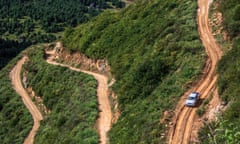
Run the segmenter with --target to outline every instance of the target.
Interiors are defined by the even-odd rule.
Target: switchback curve
[[[10,73],[10,78],[12,82],[13,87],[18,94],[22,97],[22,100],[25,105],[31,114],[34,121],[34,124],[31,131],[30,132],[27,138],[25,138],[24,144],[33,144],[34,140],[34,138],[38,129],[40,125],[40,121],[44,118],[43,117],[41,113],[37,107],[33,102],[27,92],[24,88],[22,84],[21,77],[21,72],[22,66],[26,60],[28,58],[25,56],[20,60],[19,60]]]
[[[217,45],[212,35],[208,22],[209,7],[212,1],[206,0],[198,0],[198,7],[199,5],[197,18],[198,22],[198,28],[201,39],[207,53],[209,57],[208,58],[202,79],[197,83],[197,85],[192,88],[187,92],[184,95],[177,105],[175,112],[176,112],[174,118],[174,123],[173,127],[170,128],[168,136],[168,143],[171,144],[187,144],[190,142],[190,138],[192,130],[192,126],[195,119],[196,113],[197,108],[190,108],[185,106],[184,103],[185,99],[184,98],[192,91],[196,91],[201,93],[201,99],[203,99],[207,98],[212,91],[216,88],[216,79],[217,81],[216,68],[217,64],[222,55],[222,53],[220,49]]]
[[[111,128],[112,114],[111,108],[108,96],[108,79],[106,76],[96,73],[89,71],[88,71],[73,67],[69,65],[64,64],[55,62],[53,59],[53,56],[55,53],[54,49],[53,51],[46,51],[46,53],[48,56],[46,61],[50,64],[66,67],[67,67],[72,70],[79,72],[82,72],[93,76],[98,82],[97,94],[98,98],[99,108],[99,117],[97,121],[98,131],[100,139],[100,143],[103,144],[108,144],[108,138],[107,133],[110,129]],[[60,45],[58,42],[57,45]]]

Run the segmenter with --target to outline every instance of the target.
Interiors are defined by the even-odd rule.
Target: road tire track
[[[190,92],[192,91],[196,91],[201,93],[201,99],[203,99],[207,98],[210,94],[216,87],[217,76],[216,75],[216,67],[218,62],[222,55],[222,53],[220,49],[217,45],[212,35],[211,30],[208,23],[208,10],[210,5],[212,1],[206,0],[198,0],[198,7],[199,5],[197,21],[198,19],[198,28],[199,32],[202,42],[205,47],[206,52],[209,56],[207,61],[206,62],[204,73],[201,80],[197,83],[195,87],[192,88],[187,92],[182,97],[177,106],[175,112],[176,112],[174,120],[173,119],[174,126],[170,128],[168,136],[168,143],[171,144],[188,144],[189,142],[192,130],[192,126],[194,122],[196,116],[196,112],[197,108],[195,107],[191,108],[187,107],[184,105],[185,99]],[[177,110],[180,109],[179,111]]]

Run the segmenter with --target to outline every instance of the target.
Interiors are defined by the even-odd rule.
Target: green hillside
[[[104,9],[108,9],[119,8],[124,7],[125,4],[119,0],[60,0],[56,1],[50,0],[36,0],[32,1],[28,0],[0,0],[0,69],[5,66],[8,62],[10,60],[14,57],[21,51],[27,47],[33,44],[45,42],[51,42],[61,35],[58,33],[62,31],[69,26],[73,27],[78,24],[86,22],[93,17],[104,11]]]
[[[20,57],[19,52],[33,44],[43,42],[49,42],[61,38],[65,46],[69,48],[72,52],[79,51],[94,59],[105,58],[110,65],[112,74],[117,81],[113,86],[113,90],[117,94],[121,116],[109,132],[110,144],[164,143],[165,124],[159,122],[164,112],[173,110],[181,95],[196,82],[201,73],[206,56],[197,31],[196,19],[197,1],[189,0],[173,0],[169,1],[163,0],[137,0],[126,8],[119,11],[105,10],[111,8],[119,8],[125,6],[120,0],[100,0],[56,1],[0,0],[0,113],[0,144],[22,143],[30,131],[33,122],[30,114],[12,87],[9,77],[9,72]],[[96,81],[92,77],[57,66],[49,65],[44,61],[43,46],[35,46],[28,51],[30,60],[23,68],[28,71],[28,81],[38,95],[43,97],[44,104],[52,111],[42,123],[35,139],[37,143],[74,143],[98,143],[98,137],[95,126],[97,116]],[[219,63],[218,70],[219,77],[218,82],[219,92],[221,99],[230,105],[217,122],[214,122],[203,128],[199,134],[201,143],[225,143],[234,144],[240,142],[240,98],[239,94],[240,90],[240,64],[240,40],[239,36],[240,28],[240,5],[239,0],[219,0],[219,10],[223,15],[223,25],[229,36],[233,47],[224,55]],[[67,28],[63,34],[58,32]],[[10,61],[15,55],[17,57]]]
[[[0,143],[3,144],[22,144],[24,140],[27,136],[32,127],[33,123],[33,121],[30,113],[27,109],[23,103],[21,98],[15,91],[12,87],[11,82],[9,78],[9,74],[11,70],[16,63],[19,59],[20,55],[15,58],[4,68],[0,71],[0,128],[1,126],[0,133]]]
[[[211,133],[209,127],[204,127],[200,133],[200,140],[204,143],[208,144],[210,141],[212,142],[216,141],[216,143],[221,143],[234,144],[240,142],[240,125],[239,127],[240,119],[240,94],[239,96],[240,90],[240,81],[239,83],[240,75],[240,40],[239,36],[240,32],[240,2],[237,0],[223,1],[225,0],[219,0],[220,4],[218,9],[223,15],[223,24],[224,28],[227,32],[231,39],[232,46],[231,50],[226,53],[222,58],[219,63],[218,69],[219,79],[218,77],[219,94],[221,99],[229,104],[227,109],[220,118],[220,121],[210,124],[210,126],[214,131],[214,135],[207,135]]]
[[[60,0],[56,1],[48,0],[36,0],[32,1],[26,0],[0,0],[0,76],[0,144],[22,144],[25,139],[32,128],[33,122],[32,118],[22,101],[20,96],[16,94],[16,93],[12,87],[9,77],[9,73],[20,57],[18,54],[29,46],[33,44],[53,41],[61,35],[60,31],[69,26],[75,26],[80,23],[83,23],[107,9],[123,7],[125,4],[117,0],[70,0],[66,1]],[[92,111],[90,115],[86,114],[78,115],[81,116],[88,117],[89,123],[84,123],[76,128],[77,130],[83,126],[85,127],[81,134],[75,133],[71,135],[78,135],[77,137],[82,138],[82,141],[97,141],[97,134],[92,125],[95,121],[97,110],[95,106],[96,104],[96,98],[91,97],[91,108],[85,110]],[[89,82],[85,82],[90,86],[94,85],[93,78],[89,78]],[[70,121],[77,125],[79,122],[74,119]],[[57,68],[54,72],[63,72]],[[74,104],[71,110],[76,107],[76,102]],[[46,122],[45,126],[52,126],[48,123]],[[46,77],[50,73],[44,73]],[[48,101],[48,103],[54,102],[53,99],[52,101]],[[61,104],[66,104],[64,100]],[[55,132],[57,128],[53,126]],[[90,133],[93,137],[88,137]],[[66,132],[70,132],[69,128]],[[41,136],[45,138],[45,134]],[[75,141],[75,137],[71,136]],[[65,128],[64,126],[58,129]],[[44,127],[41,130],[47,129]],[[48,135],[52,132],[50,130]],[[60,115],[63,117],[66,115]],[[39,64],[35,64],[37,65],[42,66]],[[84,78],[79,79],[83,80]],[[94,91],[93,89],[89,88]]]
[[[201,44],[197,30],[196,17],[197,1],[193,1],[185,0],[181,1],[175,0],[169,1],[161,0],[157,1],[151,0],[149,1],[137,1],[125,9],[117,13],[109,11],[101,14],[86,24],[81,25],[74,29],[70,28],[65,31],[63,39],[64,45],[69,48],[72,52],[79,51],[94,59],[102,58],[106,58],[111,66],[111,71],[117,81],[113,88],[117,94],[121,115],[117,123],[113,125],[112,129],[109,133],[110,139],[110,143],[114,144],[117,143],[121,144],[130,143],[163,143],[161,136],[165,128],[165,124],[159,124],[159,120],[165,110],[173,109],[180,97],[187,88],[189,88],[198,77],[203,67],[205,58],[204,49]]]
[[[41,123],[40,127],[37,134],[35,138],[35,144],[64,144],[91,143],[98,143],[98,138],[97,131],[94,125],[96,121],[98,113],[98,107],[97,103],[96,92],[97,84],[95,79],[91,76],[87,75],[83,73],[75,72],[67,68],[48,64],[44,59],[44,51],[43,46],[34,46],[30,49],[28,49],[28,55],[30,60],[24,65],[24,69],[28,72],[28,81],[29,85],[33,88],[37,95],[41,96],[43,102],[46,106],[51,112],[47,116]]]

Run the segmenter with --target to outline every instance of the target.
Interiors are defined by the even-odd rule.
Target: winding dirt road
[[[196,86],[192,88],[182,96],[182,98],[179,102],[175,111],[174,123],[173,127],[170,128],[168,138],[168,143],[171,144],[188,144],[190,141],[191,134],[192,130],[192,126],[195,120],[196,116],[196,112],[197,108],[190,108],[185,106],[184,104],[186,96],[192,91],[196,91],[201,93],[201,99],[203,99],[207,98],[210,94],[216,87],[216,82],[217,78],[216,71],[216,66],[218,62],[222,55],[222,53],[220,49],[217,45],[212,35],[208,22],[209,7],[212,1],[206,0],[198,0],[198,5],[199,7],[197,20],[198,18],[198,27],[200,36],[203,44],[208,55],[209,56],[205,66],[204,73],[202,79],[198,82]]]
[[[68,65],[55,62],[54,60],[53,62],[53,56],[55,52],[54,50],[52,51],[46,51],[47,56],[48,54],[47,62],[51,64],[60,66],[67,67],[72,70],[79,72],[81,72],[94,76],[94,77],[98,82],[97,94],[98,98],[99,108],[99,117],[97,121],[98,131],[100,139],[100,143],[103,144],[108,144],[108,139],[107,132],[110,130],[111,126],[112,114],[110,104],[108,97],[108,78],[103,75],[96,73],[72,67]]]
[[[191,136],[192,125],[193,125],[196,115],[196,108],[189,108],[184,105],[185,97],[192,91],[196,91],[201,93],[201,99],[205,99],[216,87],[216,82],[217,78],[216,73],[216,66],[222,54],[213,37],[208,22],[208,11],[211,1],[207,0],[199,0],[198,3],[199,8],[198,11],[198,22],[199,32],[204,46],[209,57],[206,63],[206,66],[204,70],[204,74],[202,78],[195,87],[191,88],[188,92],[186,92],[180,101],[175,112],[174,125],[170,128],[168,138],[168,144],[188,144]],[[63,64],[55,62],[51,59],[52,52],[47,52],[50,56],[47,60],[48,63],[61,66],[67,67],[74,71],[83,72],[91,75],[95,77],[98,82],[97,95],[98,95],[99,109],[100,110],[98,122],[98,128],[100,139],[101,144],[107,144],[108,142],[107,132],[111,129],[111,124],[112,114],[110,104],[108,98],[108,86],[107,82],[108,80],[105,76],[92,72],[86,71]],[[20,96],[21,95],[24,103],[27,107],[32,115],[34,120],[34,125],[28,137],[23,144],[29,144],[33,143],[35,133],[39,126],[39,121],[43,119],[40,112],[31,100],[27,93],[24,89],[21,82],[20,73],[22,65],[27,57],[20,60],[11,72],[10,75],[14,88]]]
[[[34,124],[31,131],[30,132],[27,138],[25,139],[24,144],[33,144],[34,140],[34,137],[40,125],[40,121],[44,118],[43,117],[39,110],[33,102],[30,97],[26,91],[23,87],[20,74],[21,74],[21,70],[22,66],[27,58],[28,57],[23,57],[22,59],[18,61],[18,62],[15,66],[10,73],[10,78],[12,82],[13,87],[16,91],[22,98],[22,100],[27,108],[31,114],[34,121]]]

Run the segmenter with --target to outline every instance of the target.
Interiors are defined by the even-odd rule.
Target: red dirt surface
[[[198,3],[199,8],[198,9],[198,18],[197,16],[199,33],[203,44],[208,55],[209,56],[203,73],[202,79],[193,87],[187,92],[183,95],[177,106],[175,111],[175,115],[173,119],[173,125],[170,129],[168,135],[168,143],[171,144],[186,144],[190,143],[191,134],[193,129],[193,124],[196,119],[196,112],[197,108],[195,107],[191,108],[185,106],[185,99],[190,92],[192,91],[196,91],[201,93],[201,99],[205,99],[210,96],[211,92],[215,91],[216,85],[217,76],[216,73],[216,67],[218,62],[222,55],[222,53],[220,49],[217,45],[212,35],[208,20],[208,13],[209,5],[210,5],[212,1],[206,0],[199,0]]]

